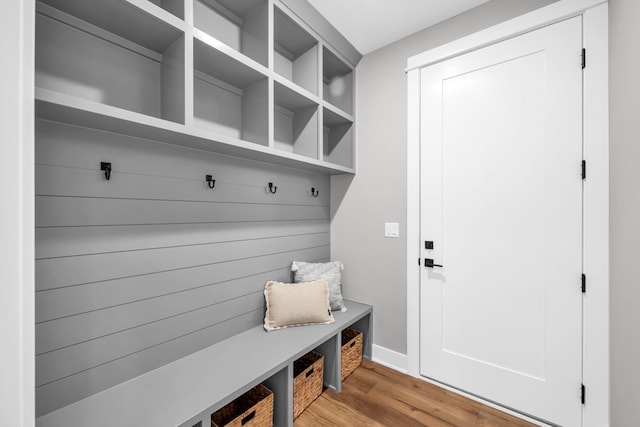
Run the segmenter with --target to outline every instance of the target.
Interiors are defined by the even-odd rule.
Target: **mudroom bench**
[[[346,300],[347,312],[334,312],[335,323],[328,325],[317,325],[289,328],[268,333],[258,326],[159,368],[38,418],[36,422],[37,427],[102,426],[206,427],[211,425],[211,414],[256,385],[262,383],[274,392],[274,426],[293,426],[293,361],[312,350],[325,355],[324,385],[341,392],[341,331],[350,326],[363,332],[363,357],[370,359],[372,348],[372,306]]]

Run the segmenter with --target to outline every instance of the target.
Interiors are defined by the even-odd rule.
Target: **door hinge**
[[[581,384],[581,402],[584,406],[586,399],[586,389],[584,384]]]
[[[581,165],[581,176],[583,180],[586,179],[586,160],[582,160]]]
[[[584,69],[585,69],[586,65],[586,49],[584,48],[582,48],[581,57],[581,68]]]
[[[586,275],[584,274],[582,274],[581,279],[581,289],[582,293],[586,293]]]

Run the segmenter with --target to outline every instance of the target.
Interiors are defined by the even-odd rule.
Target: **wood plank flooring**
[[[465,427],[469,426],[482,427],[510,426],[521,427],[534,425],[421,380],[403,374],[375,363],[364,360],[362,366],[357,369],[344,381],[342,393],[336,393],[331,390],[325,390],[295,421],[295,427],[346,426],[394,426]]]

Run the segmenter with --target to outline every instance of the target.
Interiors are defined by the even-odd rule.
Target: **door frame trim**
[[[583,45],[588,51],[587,65],[583,73],[583,156],[588,164],[588,173],[584,185],[583,270],[588,279],[583,312],[583,381],[588,392],[583,411],[582,427],[610,426],[609,401],[609,169],[608,48],[608,3],[601,0],[561,0],[550,5],[452,42],[411,57],[407,59],[408,85],[407,183],[407,359],[409,375],[419,378],[420,302],[420,270],[415,263],[420,256],[420,68],[466,53],[575,16],[583,16]],[[577,384],[576,399],[580,395]],[[576,52],[576,62],[580,58]]]
[[[0,191],[4,205],[0,214],[0,253],[2,260],[0,299],[0,340],[7,349],[0,354],[0,400],[5,408],[0,415],[0,425],[31,427],[35,426],[35,306],[34,302],[35,288],[35,221],[34,204],[35,199],[34,98],[35,76],[35,1],[15,0],[5,0],[0,5],[0,38],[6,41],[3,51],[0,91],[5,96],[0,106],[0,126],[2,137],[0,148]]]

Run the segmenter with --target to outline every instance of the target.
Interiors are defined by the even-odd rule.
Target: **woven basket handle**
[[[350,344],[350,348],[351,347],[355,346],[356,342],[355,340]]]
[[[255,417],[256,413],[255,409],[241,420],[241,425],[244,425]]]
[[[307,377],[311,376],[314,372],[314,368],[310,369],[306,374],[305,377]]]

